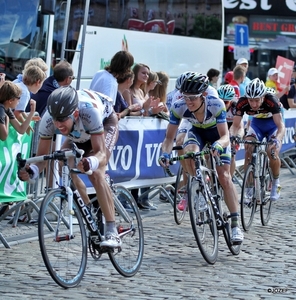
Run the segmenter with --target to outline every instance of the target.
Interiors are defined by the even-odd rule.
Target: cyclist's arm
[[[38,147],[36,155],[37,156],[47,155],[50,154],[51,145],[52,139],[44,139],[41,137],[39,141]],[[40,173],[43,171],[46,166],[47,162],[45,161],[40,161],[42,162],[34,163],[34,166],[35,164],[38,168]]]
[[[240,135],[242,125],[243,121],[242,123],[242,117],[240,116],[234,116],[233,118],[233,122],[231,128],[231,135],[234,136]],[[242,129],[243,131],[243,128]]]
[[[230,141],[228,127],[226,122],[224,123],[217,123],[217,128],[220,138],[215,142],[217,142],[224,148],[228,146]]]
[[[98,159],[99,165],[100,166],[106,166],[108,162],[109,158],[109,155],[107,155],[107,150],[105,144],[105,137],[104,133],[100,133],[102,134],[91,134],[91,143],[93,152],[92,156],[94,156]]]
[[[172,150],[174,142],[175,137],[177,132],[178,126],[179,125],[169,124],[167,127],[166,135],[164,140],[162,144],[162,153],[166,153],[170,154]]]
[[[284,122],[283,122],[281,113],[276,113],[278,114],[273,114],[273,120],[277,127],[276,139],[280,141],[283,139],[285,132],[285,127]]]

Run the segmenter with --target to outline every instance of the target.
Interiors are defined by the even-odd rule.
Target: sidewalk
[[[15,245],[32,241],[37,240],[38,234],[38,227],[37,223],[32,223],[32,224],[24,222],[18,222],[16,227],[13,227],[11,223],[10,225],[8,220],[4,220],[0,222],[0,232],[9,244],[11,248]],[[288,168],[281,168],[281,172],[280,181],[282,187],[281,192],[281,196],[280,200],[276,202],[276,206],[287,199],[295,198],[295,183],[296,175],[291,174]],[[165,216],[169,216],[173,217],[173,207],[169,203],[165,203],[158,201],[158,195],[151,201],[159,208],[154,211],[140,211],[143,219],[148,218],[154,217],[161,218]],[[3,243],[0,240],[0,248],[4,247]],[[239,193],[240,193],[240,187],[236,185]]]

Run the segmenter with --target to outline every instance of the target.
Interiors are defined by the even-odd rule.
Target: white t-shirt
[[[91,82],[90,86],[90,90],[93,90],[101,93],[110,97],[113,101],[113,105],[115,105],[117,94],[118,88],[118,84],[116,78],[106,70],[99,70],[94,76]]]
[[[21,88],[22,92],[21,96],[20,101],[15,109],[16,111],[20,111],[24,112],[27,106],[27,105],[31,98],[31,95],[29,90],[26,85],[22,82],[16,82],[15,84]]]

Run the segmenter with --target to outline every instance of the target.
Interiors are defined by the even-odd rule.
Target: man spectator
[[[288,94],[289,95],[285,94],[281,97],[280,96],[280,101],[285,109],[296,108],[296,79],[292,77],[290,85],[290,89]]]
[[[233,86],[235,91],[235,95],[237,99],[241,96],[240,89],[240,84],[244,81],[245,77],[246,71],[245,67],[241,66],[242,65],[237,65],[233,70],[233,79],[229,84]]]
[[[265,83],[265,86],[269,88],[273,88],[276,92],[276,96],[280,99],[284,94],[288,92],[290,87],[288,86],[284,88],[285,89],[280,88],[278,80],[278,71],[275,67],[269,69],[267,75],[268,77]]]
[[[250,83],[251,79],[249,77],[245,76],[244,80],[240,84],[239,86],[240,90],[240,95],[243,96],[244,96],[246,86]],[[241,58],[237,60],[236,64],[237,66],[239,65],[244,67],[245,68],[245,72],[247,75],[248,69],[248,60],[245,58]]]

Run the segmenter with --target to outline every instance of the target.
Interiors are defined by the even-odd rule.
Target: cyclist
[[[219,98],[223,100],[226,107],[226,118],[229,131],[230,135],[230,140],[231,142],[233,138],[232,130],[231,126],[233,121],[233,114],[237,101],[235,88],[231,85],[229,84],[225,84],[227,85],[221,85],[217,90]],[[231,145],[231,150],[232,156],[231,158],[230,173],[232,177],[234,173],[236,166],[235,155],[239,148],[239,144],[235,144],[237,145]],[[244,131],[243,126],[243,122],[241,122],[241,127],[238,133],[238,135],[243,136]]]
[[[85,150],[84,157],[76,167],[82,172],[93,171],[89,178],[96,192],[99,203],[106,220],[106,229],[105,240],[101,242],[101,246],[114,248],[121,246],[121,241],[119,237],[115,226],[114,209],[114,205],[110,188],[105,180],[105,173],[107,164],[114,146],[118,137],[118,119],[113,109],[113,100],[109,97],[97,92],[89,90],[76,90],[70,86],[63,86],[53,91],[49,97],[47,104],[47,110],[42,118],[39,129],[39,133],[40,139],[36,156],[48,154],[50,150],[52,138],[55,134],[61,134],[66,137],[61,148],[62,149],[69,149],[71,141],[75,142],[79,148]],[[31,178],[38,178],[40,172],[45,168],[46,161],[26,166],[26,170],[20,171],[19,176],[21,180],[27,181]],[[78,175],[71,174],[73,181],[86,205],[90,204],[85,185]]]
[[[253,118],[251,119],[249,128],[245,138],[247,140],[257,140],[262,141],[264,137],[265,137],[272,142],[269,146],[267,151],[270,161],[270,166],[273,176],[272,186],[270,200],[275,201],[279,199],[280,195],[280,189],[281,189],[279,181],[280,169],[281,162],[278,156],[280,151],[285,131],[285,126],[282,119],[280,104],[277,98],[271,93],[267,93],[265,83],[258,78],[254,78],[246,87],[245,96],[240,98],[237,103],[233,120],[232,130],[234,135],[237,135],[238,131],[239,125],[245,113]],[[252,154],[253,146],[246,144],[245,147],[245,167],[246,167],[251,158]],[[271,154],[272,149],[274,152],[276,159],[271,158]]]
[[[231,215],[232,241],[238,243],[243,242],[243,234],[238,225],[238,196],[230,175],[230,156],[231,158],[229,136],[226,120],[226,110],[223,101],[217,97],[207,95],[206,91],[209,85],[209,81],[207,76],[199,73],[193,73],[186,77],[181,86],[182,98],[173,104],[170,113],[170,121],[167,129],[166,136],[162,144],[162,154],[159,159],[159,162],[162,167],[169,167],[169,157],[174,143],[174,139],[180,123],[182,119],[188,120],[192,125],[185,137],[184,148],[184,152],[196,152],[202,149],[207,141],[212,144],[212,152],[214,156],[221,156],[221,159],[224,164],[221,166],[217,166],[219,180],[224,190],[225,198],[226,203],[230,211]],[[195,167],[195,162],[192,160],[186,160],[186,171],[193,176],[196,174]]]

